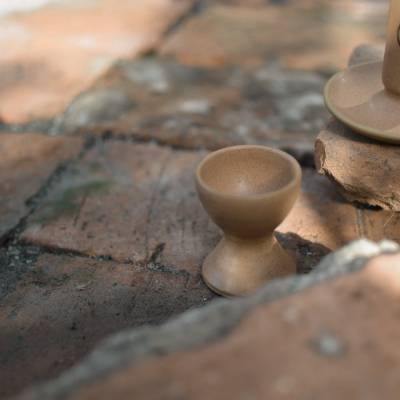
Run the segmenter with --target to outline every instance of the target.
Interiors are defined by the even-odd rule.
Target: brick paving
[[[264,399],[279,400],[284,398],[302,400],[323,398],[327,400],[346,399],[362,400],[372,396],[378,399],[390,400],[396,398],[400,389],[400,383],[397,378],[400,370],[398,331],[400,327],[398,302],[399,298],[399,267],[400,255],[379,257],[369,262],[363,271],[332,280],[328,280],[299,294],[285,297],[272,303],[258,306],[223,340],[211,341],[205,345],[167,354],[162,357],[148,357],[114,371],[105,378],[97,380],[72,395],[64,397],[70,400],[104,400],[114,397],[120,400],[140,399],[157,400],[166,399],[209,400],[228,399],[232,400],[251,399]]]
[[[240,65],[213,69],[187,66],[171,60],[151,56],[129,61],[121,62],[95,83],[92,88],[77,98],[61,118],[59,131],[102,134],[106,133],[116,137],[134,137],[146,140],[155,139],[159,142],[185,148],[202,148],[213,150],[236,144],[257,144],[273,146],[289,152],[301,160],[311,162],[316,131],[321,129],[329,114],[324,104],[321,93],[327,80],[326,76],[313,71],[285,71],[273,64],[253,69],[247,69]]]
[[[202,208],[198,200],[193,179],[195,166],[207,153],[203,151],[187,152],[153,145],[111,141],[97,146],[88,152],[86,156],[68,172],[58,186],[53,189],[28,221],[26,230],[21,235],[21,242],[94,256],[104,256],[119,262],[144,263],[159,261],[167,270],[183,271],[195,275],[199,274],[201,261],[219,240],[220,235]]]
[[[277,229],[277,238],[297,262],[299,273],[308,273],[324,255],[359,237],[400,240],[400,217],[392,212],[357,207],[347,202],[326,178],[318,176],[313,166],[314,140],[328,116],[322,101],[322,90],[330,72],[345,65],[353,47],[363,42],[382,43],[386,29],[386,2],[342,2],[308,0],[296,1],[229,0],[193,2],[184,0],[97,2],[48,7],[24,14],[9,15],[4,19],[7,28],[1,31],[0,73],[6,78],[0,86],[0,243],[0,398],[9,398],[29,386],[56,376],[81,360],[100,340],[122,328],[161,324],[169,318],[218,298],[206,286],[199,275],[202,261],[222,235],[202,209],[195,192],[193,174],[196,165],[209,151],[234,144],[255,143],[277,147],[292,153],[303,165],[304,178],[300,196],[289,218]]]
[[[182,62],[192,65],[200,65],[212,67],[235,63],[243,63],[249,65],[262,65],[266,60],[277,58],[283,67],[316,70],[332,70],[346,67],[349,55],[355,47],[364,42],[378,44],[386,34],[387,9],[383,8],[381,13],[359,18],[346,7],[329,7],[333,2],[324,7],[317,4],[310,8],[284,7],[277,5],[269,5],[259,8],[246,8],[244,0],[239,7],[221,6],[209,7],[204,12],[188,21],[180,30],[174,33],[158,47],[161,55],[172,55]]]
[[[201,282],[200,277],[193,277],[188,274],[169,273],[131,265],[46,254],[41,257],[20,280],[15,291],[2,302],[0,308],[0,330],[1,334],[0,351],[0,396],[5,396],[40,380],[54,378],[70,367],[83,356],[101,339],[124,328],[139,326],[145,324],[161,324],[171,317],[191,308],[206,304],[216,296]]]
[[[0,243],[5,240],[7,234],[18,225],[19,221],[29,214],[30,210],[26,203],[41,188],[60,165],[79,154],[83,146],[83,140],[79,138],[70,138],[62,137],[52,138],[39,133],[28,133],[17,135],[10,133],[1,133],[0,138],[0,185],[1,189],[0,196]]]
[[[65,109],[75,96],[89,85],[117,59],[141,54],[149,51],[156,45],[167,29],[189,10],[192,4],[192,0],[120,0],[116,2],[112,0],[78,1],[70,1],[39,9],[26,14],[9,15],[2,23],[3,28],[0,32],[0,40],[2,51],[0,55],[0,72],[2,76],[0,114],[1,119],[8,123],[25,123],[32,119],[52,118]]]

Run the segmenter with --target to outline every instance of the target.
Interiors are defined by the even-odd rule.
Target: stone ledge
[[[400,148],[397,146],[379,142],[363,136],[346,127],[333,117],[320,133],[315,142],[315,162],[318,173],[327,176],[348,201],[377,206],[389,211],[400,211]],[[350,59],[350,65],[379,60],[383,58],[383,49],[371,46],[361,46],[355,49]]]
[[[222,299],[204,308],[186,313],[159,327],[145,327],[138,329],[124,331],[110,338],[101,345],[84,361],[59,378],[55,380],[36,387],[19,396],[17,400],[55,400],[69,398],[75,393],[91,383],[100,381],[111,374],[133,364],[150,357],[157,358],[165,356],[170,353],[192,349],[223,339],[233,331],[255,308],[296,293],[300,296],[302,292],[324,282],[328,282],[336,278],[362,270],[369,260],[381,254],[388,253],[398,253],[399,247],[393,242],[384,241],[379,244],[374,244],[365,240],[359,240],[330,255],[309,275],[288,277],[270,282],[250,297],[232,300]]]
[[[396,146],[378,142],[362,136],[346,127],[333,117],[320,133],[315,142],[315,161],[317,172],[328,177],[348,201],[382,207],[384,210],[400,211],[400,149]]]

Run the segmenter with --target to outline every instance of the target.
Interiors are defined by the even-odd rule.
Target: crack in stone
[[[186,271],[180,270],[175,270],[170,268],[166,268],[165,266],[158,262],[154,262],[150,261],[147,263],[138,263],[137,266],[148,270],[160,272],[166,274],[179,275],[189,277],[193,277],[193,275]]]
[[[59,400],[67,398],[84,386],[117,371],[127,365],[134,363],[151,356],[155,357],[178,351],[183,351],[211,343],[221,339],[231,333],[252,310],[261,305],[265,305],[281,298],[301,292],[318,284],[361,270],[371,258],[383,254],[399,252],[399,247],[392,242],[384,241],[379,244],[375,244],[364,239],[353,243],[326,257],[313,272],[307,275],[294,276],[273,280],[251,296],[237,299],[223,299],[215,301],[206,307],[186,312],[163,325],[126,330],[111,337],[89,355],[85,360],[57,379],[38,386],[22,394],[16,400]]]
[[[62,178],[67,171],[74,165],[80,161],[91,148],[95,145],[96,141],[92,138],[88,137],[80,153],[58,166],[58,167],[43,184],[36,194],[29,198],[25,203],[29,210],[26,216],[20,219],[19,223],[10,231],[0,247],[0,274],[1,278],[0,293],[0,301],[7,295],[15,290],[15,286],[20,278],[28,269],[31,265],[35,263],[40,255],[49,252],[57,254],[54,250],[32,245],[26,246],[19,242],[20,235],[26,228],[29,217],[35,213],[45,197],[50,191]],[[67,251],[62,254],[68,254],[71,253]],[[6,284],[1,283],[6,281]]]

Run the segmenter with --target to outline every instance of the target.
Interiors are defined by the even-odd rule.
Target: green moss
[[[28,282],[32,284],[41,288],[48,287],[58,287],[62,286],[68,282],[72,281],[78,284],[87,284],[95,279],[95,268],[93,267],[84,266],[75,270],[70,274],[63,273],[58,275],[48,274],[41,268],[39,268],[29,271],[27,276],[28,278]]]
[[[83,205],[87,197],[94,195],[98,196],[106,194],[112,183],[110,180],[103,180],[101,181],[95,181],[65,190],[61,197],[57,200],[46,204],[42,211],[38,213],[36,217],[32,218],[30,222],[32,224],[41,224],[46,221],[55,220],[62,216],[72,216],[76,214]]]
[[[70,276],[66,274],[61,274],[57,276],[49,275],[45,273],[42,269],[31,270],[28,274],[28,278],[31,283],[41,288],[46,287],[56,287],[64,285],[67,282],[71,280]]]
[[[102,171],[104,167],[103,167],[102,163],[95,161],[96,162],[92,162],[89,166],[89,171],[92,173],[94,173]]]
[[[94,280],[96,268],[94,267],[85,266],[74,271],[73,276],[73,280],[80,284],[86,284]]]

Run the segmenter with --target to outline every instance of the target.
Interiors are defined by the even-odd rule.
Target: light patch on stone
[[[340,255],[341,261],[345,262],[347,263],[356,258],[364,257],[369,258],[379,254],[384,251],[393,252],[400,250],[400,247],[395,243],[391,241],[384,240],[377,244],[365,239],[361,239],[357,241],[350,244],[344,248]]]
[[[14,40],[18,40],[19,43],[28,41],[31,37],[30,31],[25,27],[17,23],[13,22],[6,21],[2,21],[0,25],[0,42],[5,42],[10,39]],[[5,51],[3,48],[3,52]]]
[[[41,224],[37,224],[35,223],[31,225],[27,228],[27,232],[29,232],[31,234],[35,234],[41,230],[42,226]]]
[[[150,89],[153,94],[162,94],[166,93],[169,89],[169,85],[167,81],[158,81],[160,82],[155,82],[150,85]]]
[[[130,64],[124,68],[124,76],[132,82],[139,85],[153,85],[156,83],[164,83],[167,81],[167,77],[165,71],[161,66],[154,63],[145,59],[142,59]]]
[[[325,356],[330,357],[337,357],[342,356],[345,352],[345,346],[344,342],[333,334],[333,333],[323,329],[320,333],[315,343],[314,342],[314,347],[317,351]]]
[[[48,4],[65,3],[65,0],[15,0],[11,1],[0,1],[0,17],[3,17],[9,14],[14,13],[18,13],[31,11],[42,7]]]
[[[296,381],[291,377],[283,377],[278,381],[277,385],[277,389],[282,393],[288,393],[295,389],[296,383]]]
[[[193,114],[206,115],[210,114],[212,110],[212,106],[210,102],[206,100],[194,99],[192,100],[188,100],[183,102],[179,104],[177,108],[179,112],[181,112],[185,114]]]
[[[92,59],[88,65],[86,69],[86,71],[89,75],[94,77],[99,75],[103,73],[111,66],[113,62],[112,58],[105,56],[100,56],[102,57],[97,57]]]
[[[278,103],[278,108],[281,114],[285,120],[292,121],[301,121],[304,119],[305,115],[309,109],[316,108],[321,108],[325,107],[323,98],[322,94],[318,93],[309,92],[298,96],[292,96]]]
[[[290,323],[295,323],[297,322],[299,318],[299,314],[298,310],[294,307],[290,307],[286,309],[285,309],[282,314],[282,318],[285,322]]]
[[[377,259],[374,259],[369,262],[365,268],[365,272],[370,278],[372,282],[381,288],[384,292],[388,292],[392,294],[398,298],[400,295],[400,257],[399,253],[394,255],[383,255]]]
[[[95,48],[98,44],[98,41],[96,37],[92,35],[81,35],[83,36],[79,36],[70,38],[69,42],[70,42],[76,46],[87,49],[91,49]]]
[[[64,127],[67,131],[73,130],[92,122],[100,120],[104,120],[117,118],[123,112],[128,110],[133,106],[133,102],[123,90],[113,89],[107,90],[95,90],[83,93],[75,99],[66,112],[63,123]]]

